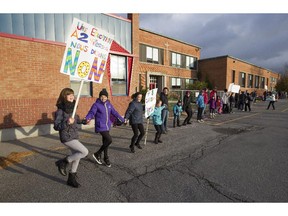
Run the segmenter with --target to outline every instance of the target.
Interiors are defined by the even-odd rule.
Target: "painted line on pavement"
[[[251,115],[250,115],[242,117],[241,117],[234,119],[233,119],[226,121],[214,124],[210,124],[216,126],[217,126],[227,123],[239,120],[251,117],[255,116],[260,114],[261,113],[256,113]]]
[[[280,112],[284,112],[288,110],[288,108],[285,109]]]

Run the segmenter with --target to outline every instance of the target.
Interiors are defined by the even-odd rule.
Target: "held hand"
[[[75,121],[75,119],[73,118],[69,118],[68,121],[69,126],[70,125],[74,123]]]

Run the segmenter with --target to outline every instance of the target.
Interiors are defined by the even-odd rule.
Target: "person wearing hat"
[[[174,117],[173,122],[173,126],[175,129],[176,123],[177,120],[177,125],[178,127],[182,126],[180,124],[180,117],[183,111],[182,108],[182,102],[181,100],[177,100],[179,101],[174,105],[173,110]]]
[[[85,118],[88,124],[92,120],[90,119],[95,119],[95,131],[96,133],[100,133],[102,137],[102,145],[99,150],[92,155],[95,160],[98,164],[102,164],[101,155],[103,151],[104,153],[104,162],[107,167],[111,167],[111,164],[109,160],[108,152],[108,148],[111,143],[112,143],[112,139],[109,133],[110,130],[112,125],[111,116],[111,115],[118,119],[120,122],[124,123],[125,121],[123,117],[118,113],[108,99],[108,93],[106,89],[102,89],[99,94],[99,98],[97,98],[96,102],[93,104]]]
[[[145,132],[143,122],[143,106],[141,102],[142,100],[142,95],[140,92],[136,92],[133,96],[133,100],[129,105],[125,113],[125,119],[126,123],[129,119],[129,122],[132,128],[133,132],[133,136],[131,139],[131,143],[129,147],[132,153],[135,153],[135,146],[140,149],[142,149],[140,142],[144,136]],[[139,136],[138,132],[139,130],[140,134]]]

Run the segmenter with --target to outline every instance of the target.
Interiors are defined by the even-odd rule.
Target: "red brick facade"
[[[0,96],[0,118],[4,120],[0,125],[0,129],[29,126],[31,125],[48,124],[53,122],[53,114],[56,108],[55,104],[61,90],[66,87],[70,87],[70,77],[59,72],[66,44],[45,41],[23,37],[14,36],[1,33],[0,38],[1,45],[0,50],[3,56],[0,60],[1,68],[0,78],[1,80],[0,90],[2,94]],[[95,100],[98,96],[98,92],[103,88],[109,89],[109,71],[110,69],[108,65],[105,73],[102,84],[93,84],[93,97],[83,97],[80,100],[77,112],[82,118],[86,114]],[[119,96],[115,97],[110,94],[109,98],[121,115],[124,115],[125,110],[130,99],[130,96]],[[128,55],[128,78],[132,71],[132,66],[134,57],[114,42],[111,48],[111,53],[115,53],[123,55]],[[131,81],[130,88],[135,88],[136,84]]]
[[[278,73],[273,72],[269,70],[252,64],[236,58],[229,56],[222,56],[218,57],[206,59],[199,60],[199,72],[201,77],[201,81],[205,81],[209,80],[212,85],[217,87],[220,90],[222,90],[229,87],[229,84],[234,82],[235,84],[240,85],[240,79],[241,73],[245,73],[245,86],[241,87],[241,90],[251,92],[256,90],[258,94],[262,94],[266,90],[265,87],[266,84],[268,92],[275,89],[276,82],[272,82],[272,78],[276,79],[276,80],[280,78]],[[264,86],[261,87],[260,84],[257,88],[255,85],[255,77],[257,76],[261,78],[264,78],[265,82]],[[248,83],[249,81],[249,75],[253,75],[253,80],[252,87],[249,87]],[[234,74],[234,81],[233,78],[233,72]]]
[[[142,44],[152,46],[156,48],[162,49],[164,50],[163,65],[158,64],[154,64],[143,62],[139,62],[139,67],[140,77],[139,75],[140,83],[140,87],[145,89],[149,87],[149,75],[162,76],[164,80],[162,88],[166,86],[170,88],[171,84],[168,77],[176,77],[190,79],[196,79],[197,75],[197,69],[195,70],[186,69],[182,68],[178,68],[170,66],[171,62],[170,52],[173,52],[186,55],[196,57],[198,60],[200,57],[200,48],[196,46],[183,42],[161,35],[141,29],[140,28],[139,39],[139,43]]]

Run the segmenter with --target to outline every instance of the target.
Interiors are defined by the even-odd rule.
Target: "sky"
[[[253,14],[249,13],[234,14],[222,13],[201,13],[196,14],[188,13],[140,13],[140,28],[141,28],[192,44],[201,47],[201,59],[219,56],[228,55],[235,57],[264,68],[280,73],[284,72],[284,67],[288,62],[288,14],[256,13]]]

